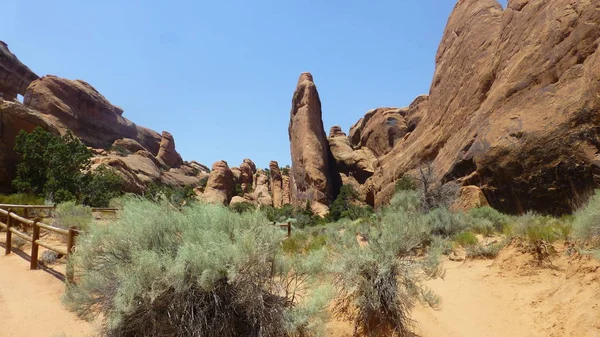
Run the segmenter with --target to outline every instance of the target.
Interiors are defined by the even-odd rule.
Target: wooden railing
[[[63,255],[68,257],[73,252],[76,242],[76,238],[80,231],[75,226],[68,229],[60,228],[43,223],[39,217],[32,219],[27,218],[31,209],[48,210],[54,210],[56,206],[30,205],[12,205],[0,204],[0,217],[5,218],[5,222],[0,221],[0,228],[6,229],[5,251],[5,255],[12,253],[12,236],[14,235],[26,241],[31,243],[30,269],[34,270],[38,268],[38,264],[39,246]],[[67,244],[66,248],[57,247],[40,239],[40,230],[52,232],[66,237]],[[92,208],[92,212],[115,213],[119,210],[113,208]],[[68,267],[66,278],[68,282],[73,282],[73,271]],[[32,228],[32,236],[18,230],[19,226],[21,228]],[[24,210],[24,216],[20,216],[13,211],[15,209],[20,209]]]

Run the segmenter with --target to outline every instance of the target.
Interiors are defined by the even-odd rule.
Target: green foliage
[[[93,220],[92,211],[90,207],[81,205],[77,205],[74,201],[69,201],[57,205],[55,212],[55,226],[62,228],[67,229],[71,227],[76,227],[82,230],[87,230],[91,224]]]
[[[208,337],[259,336],[311,336],[321,332],[329,298],[327,289],[312,286],[322,269],[325,252],[321,250],[304,255],[284,254],[281,249],[282,231],[268,223],[260,212],[235,213],[222,206],[197,203],[180,211],[165,202],[159,203],[139,199],[126,201],[119,218],[107,226],[93,226],[79,237],[77,250],[68,262],[78,272],[76,284],[68,284],[64,302],[73,310],[87,318],[101,317],[104,336],[204,336]]]
[[[21,193],[15,193],[17,194],[4,195],[0,195],[0,204],[7,204],[28,205],[44,205],[45,201],[44,198],[37,196],[29,194]]]
[[[89,161],[92,155],[85,145],[69,131],[61,137],[55,136],[39,127],[29,134],[23,130],[20,131],[16,138],[15,152],[20,155],[22,160],[17,167],[17,176],[12,184],[21,192],[30,193],[37,195],[45,195],[54,202],[60,202],[70,200],[76,200],[80,192],[80,188],[85,175],[83,171],[89,168]]]
[[[280,168],[280,170],[282,174],[283,175],[288,176],[290,175],[290,171],[291,169],[289,165],[285,165],[287,166]]]
[[[478,230],[482,234],[491,234],[492,231],[496,231],[501,233],[505,231],[511,222],[511,217],[500,212],[489,206],[483,206],[485,207],[475,208],[470,210],[467,215],[468,215],[469,224],[473,229]]]
[[[535,244],[539,242],[553,243],[558,240],[568,240],[572,227],[571,223],[562,221],[562,220],[548,216],[543,216],[532,213],[528,213],[517,218],[514,230],[514,234],[526,240],[531,244]]]
[[[406,191],[413,191],[417,189],[416,183],[415,182],[413,178],[409,175],[403,175],[400,179],[396,181],[395,186],[395,192]]]
[[[156,202],[165,201],[169,202],[171,205],[179,207],[185,206],[190,204],[196,201],[196,195],[192,186],[188,185],[184,187],[175,187],[164,184],[159,184],[152,182],[148,187],[144,195],[146,199]]]
[[[478,240],[476,236],[471,232],[466,231],[458,234],[454,236],[453,241],[462,246],[462,247],[466,247],[471,246],[478,244]]]
[[[454,213],[444,208],[437,208],[426,214],[426,217],[432,234],[444,237],[451,237],[461,232],[468,227],[463,215],[459,213]]]
[[[327,244],[328,237],[319,230],[307,231],[302,229],[293,231],[291,236],[283,241],[282,244],[283,251],[290,254],[302,254],[320,250],[322,248]]]
[[[243,196],[244,194],[244,192],[242,188],[241,184],[237,183],[239,184],[235,184],[234,191],[234,195],[237,196]]]
[[[335,200],[330,206],[329,212],[326,220],[329,222],[335,222],[342,218],[347,218],[352,220],[356,220],[360,218],[371,216],[374,212],[371,206],[367,206],[362,207],[357,204],[359,195],[352,185],[345,185],[341,187],[340,192]]]
[[[241,203],[237,203],[229,205],[229,208],[233,211],[239,213],[239,214],[247,212],[251,212],[255,210],[256,209],[255,205],[249,202],[239,202]]]
[[[600,244],[600,190],[597,190],[591,198],[586,206],[577,211],[574,215],[573,228],[574,233],[577,238],[583,241],[592,241]]]
[[[293,222],[294,226],[298,228],[312,227],[325,224],[327,220],[313,213],[310,209],[310,203],[307,208],[295,208],[291,205],[287,204],[279,208],[275,208],[269,205],[261,205],[260,210],[267,218],[271,222],[276,222],[280,223],[289,221]]]
[[[83,204],[98,207],[108,207],[111,199],[116,198],[122,195],[123,182],[120,176],[116,174],[113,170],[104,165],[102,165],[94,170],[94,172],[85,176],[84,183],[82,187],[82,199]]]
[[[208,176],[207,176],[200,179],[199,186],[203,192],[205,188],[206,188],[208,180]]]
[[[122,156],[126,156],[132,153],[122,145],[115,145],[117,146],[112,146],[108,148],[108,151],[117,153],[118,154]]]
[[[335,258],[331,265],[337,292],[334,311],[354,322],[356,331],[365,336],[405,336],[410,332],[411,326],[410,313],[417,299],[434,307],[439,305],[439,300],[422,282],[441,273],[439,255],[444,248],[438,244],[442,240],[435,240],[436,246],[430,246],[427,258],[418,258],[418,251],[425,247],[425,242],[431,242],[431,233],[427,219],[410,205],[398,200],[411,200],[409,191],[402,191],[403,196],[397,198],[394,204],[383,212],[381,220],[362,227],[360,235],[368,239],[368,244],[361,247],[356,238],[356,232],[348,228],[330,232],[331,237],[328,242],[335,246]]]
[[[466,255],[468,258],[481,259],[492,259],[496,257],[499,253],[508,243],[508,239],[502,239],[504,240],[487,245],[480,243],[473,245],[466,246]]]

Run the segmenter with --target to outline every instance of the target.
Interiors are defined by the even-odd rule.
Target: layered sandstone
[[[180,167],[183,163],[182,157],[177,152],[175,149],[175,142],[173,136],[169,132],[163,131],[161,137],[159,149],[157,156],[158,159],[165,163],[168,167],[175,168]]]
[[[204,200],[211,203],[228,204],[234,194],[234,179],[233,174],[226,161],[220,161],[216,162],[213,164],[203,196]]]
[[[326,135],[323,127],[321,105],[319,95],[311,74],[303,73],[300,77],[292,101],[292,107],[290,115],[289,134],[292,164],[290,181],[291,187],[291,200],[293,205],[303,205],[308,201],[319,204],[325,207],[336,194],[339,189],[339,176],[335,170]]]
[[[496,0],[460,0],[449,19],[436,58],[436,68],[428,99],[419,112],[420,121],[412,132],[397,142],[391,151],[380,159],[381,167],[371,180],[376,189],[375,204],[382,205],[391,197],[395,180],[427,160],[433,163],[436,182],[441,183],[459,179],[465,185],[479,186],[491,205],[505,212],[522,212],[529,209],[559,214],[572,211],[600,181],[600,95],[600,12],[595,1],[543,0],[511,0],[505,10]]]
[[[373,175],[377,166],[377,159],[373,152],[366,146],[361,148],[355,149],[351,145],[350,140],[342,130],[340,126],[335,126],[330,129],[330,134],[328,140],[329,146],[334,159],[337,170],[341,174],[352,177],[361,184],[365,183],[367,179]]]
[[[17,94],[24,95],[27,88],[31,82],[39,78],[38,76],[25,65],[9,50],[8,45],[4,42],[0,40],[0,97],[3,97],[7,101],[15,101]]]
[[[276,208],[281,208],[283,204],[283,187],[282,183],[283,181],[281,172],[277,161],[270,161],[269,165],[270,177],[270,183],[271,193],[273,201],[273,206]]]

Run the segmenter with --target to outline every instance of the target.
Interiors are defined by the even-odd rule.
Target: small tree
[[[122,179],[111,169],[104,165],[100,165],[93,173],[89,173],[85,175],[84,182],[82,189],[82,200],[83,204],[98,207],[108,207],[111,199],[121,196],[123,183]]]

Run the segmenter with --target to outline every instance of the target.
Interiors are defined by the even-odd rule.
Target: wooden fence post
[[[38,269],[38,260],[39,244],[35,241],[39,240],[40,232],[40,228],[37,223],[40,219],[39,218],[35,218],[33,222],[33,233],[32,240],[30,268],[31,270],[35,270]]]
[[[288,225],[287,228],[287,236],[290,237],[291,235],[291,222],[288,222],[287,225]]]
[[[70,227],[69,230],[67,246],[67,250],[68,256],[72,254],[73,253],[76,241],[76,238],[79,233],[78,229],[75,227]],[[74,268],[72,264],[67,261],[66,271],[66,275],[67,283],[74,283]]]
[[[13,210],[9,209],[7,215],[7,220],[6,225],[7,223],[7,229],[5,247],[5,255],[9,255],[11,253],[12,239],[12,231],[11,233],[12,222],[11,215],[12,211]]]
[[[29,219],[29,210],[26,206],[25,208],[24,206],[23,211],[24,216],[22,216],[26,219]]]

